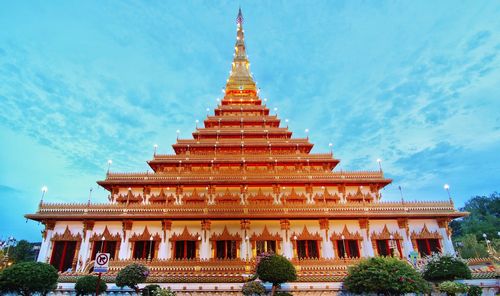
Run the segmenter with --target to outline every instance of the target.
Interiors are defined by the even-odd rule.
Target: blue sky
[[[37,210],[42,184],[49,187],[46,200],[53,202],[82,202],[87,200],[89,189],[93,187],[93,201],[105,202],[107,193],[94,182],[104,178],[108,158],[113,160],[112,171],[145,171],[156,142],[160,153],[171,153],[177,129],[187,138],[194,128],[196,119],[203,120],[207,107],[213,108],[229,73],[235,39],[235,17],[240,3],[244,13],[246,41],[253,73],[270,108],[277,107],[280,118],[288,118],[295,136],[303,136],[307,127],[316,152],[327,152],[330,141],[343,170],[376,170],[376,158],[382,157],[384,172],[395,181],[382,192],[386,200],[399,200],[398,184],[402,186],[407,200],[429,200],[448,199],[442,185],[449,182],[457,207],[471,196],[488,194],[500,188],[500,1],[488,1],[175,1],[0,1],[0,197],[2,201],[0,220],[0,239],[10,235],[35,241],[40,240],[40,226],[31,221],[25,223],[23,214]]]

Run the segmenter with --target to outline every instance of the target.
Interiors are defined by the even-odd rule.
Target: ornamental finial
[[[241,25],[243,22],[244,21],[241,9],[241,8],[240,6],[239,10],[236,20],[238,25]]]

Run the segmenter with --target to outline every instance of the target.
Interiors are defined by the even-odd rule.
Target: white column
[[[200,250],[199,255],[200,253],[200,259],[210,259],[211,257],[211,240],[210,242],[211,231],[209,230],[204,230],[201,236],[202,236],[202,238],[200,246]]]
[[[411,240],[408,236],[405,230],[406,229],[399,229],[399,231],[401,235],[403,238],[403,252],[404,258],[410,258],[408,257],[410,253],[410,252],[414,251],[413,248],[413,246]]]
[[[282,244],[282,255],[289,259],[293,258],[293,245],[290,239],[290,232],[288,229],[288,239],[286,235],[287,230],[283,229],[281,231],[281,235],[283,239]]]
[[[448,235],[448,234],[445,228],[439,228],[438,231],[442,237],[442,252],[446,254],[454,255],[455,253],[454,247],[452,242]]]
[[[119,254],[118,253],[118,257],[120,260],[129,259],[130,257],[130,244],[129,239],[131,234],[131,230],[126,230],[125,233],[125,237],[122,236],[122,237]]]
[[[47,228],[45,238],[42,242],[40,250],[38,256],[37,261],[40,262],[44,262],[48,263],[47,259],[48,259],[50,253],[52,243],[51,239],[53,234],[53,229],[48,230]]]
[[[333,246],[332,242],[330,241],[325,231],[321,231],[322,241],[322,257],[325,258],[329,259],[334,257],[334,253]]]
[[[80,245],[79,256],[82,260],[82,266],[80,266],[80,263],[78,259],[76,269],[77,270],[85,268],[85,264],[90,255],[90,238],[92,231],[93,230],[85,230],[85,226],[83,230],[85,233],[85,240],[82,241]],[[93,258],[90,259],[93,260]]]
[[[167,259],[171,258],[170,251],[170,241],[169,241],[171,234],[171,230],[165,230],[165,235],[164,239],[160,242],[158,253],[158,259]]]
[[[374,257],[374,252],[372,243],[370,237],[367,233],[367,230],[365,229],[361,229],[361,234],[363,239],[361,243],[362,247],[363,246],[362,250],[363,249],[361,256],[366,257]]]

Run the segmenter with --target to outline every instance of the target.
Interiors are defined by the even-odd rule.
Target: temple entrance
[[[376,240],[377,255],[382,256],[391,256],[402,257],[402,253],[401,249],[400,242],[399,240],[382,239]]]
[[[297,246],[297,254],[299,259],[304,259],[319,258],[319,254],[318,241],[316,240],[297,240],[296,244]]]
[[[110,253],[110,259],[114,259],[116,254],[117,245],[117,241],[107,241],[103,240],[105,241],[94,241],[92,249],[92,254],[91,261],[95,258],[97,253]]]
[[[441,247],[438,239],[416,239],[418,251],[421,257],[427,256],[432,254],[433,253],[437,253],[441,252]]]
[[[72,269],[73,260],[75,255],[77,241],[54,241],[54,245],[50,264],[54,266],[58,271],[63,272]]]
[[[219,259],[235,259],[237,256],[237,241],[233,240],[220,240],[216,241],[216,258]]]
[[[175,247],[174,252],[175,250],[174,258],[177,259],[194,259],[196,256],[196,241],[184,240],[180,241],[175,241]]]
[[[338,240],[336,241],[337,249],[337,254],[339,258],[359,258],[360,256],[359,248],[358,244],[358,240],[355,240],[348,239],[344,240]]]
[[[135,241],[134,243],[133,254],[133,258],[136,259],[146,259],[151,260],[149,259],[154,259],[155,248],[155,244],[156,242],[152,240],[147,240],[149,241]]]
[[[265,252],[270,253],[268,252],[276,253],[276,241],[272,240],[259,240],[261,241],[256,241],[256,251],[257,255],[261,255],[260,254]]]

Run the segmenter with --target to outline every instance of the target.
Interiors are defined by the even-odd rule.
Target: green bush
[[[83,295],[94,294],[95,294],[98,280],[97,276],[88,275],[86,276],[80,277],[76,282],[75,287],[75,291],[77,296]],[[100,280],[99,283],[99,293],[103,293],[107,291],[107,287],[106,283],[102,280]]]
[[[265,295],[266,290],[262,283],[255,281],[250,281],[252,282],[248,282],[243,285],[242,290],[243,295],[248,296],[256,296]]]
[[[161,288],[159,285],[155,284],[149,284],[151,285],[146,285],[142,290],[142,295],[145,296],[152,296],[154,291]]]
[[[280,291],[276,292],[275,296],[293,296],[293,294],[288,292],[287,292]]]
[[[478,286],[472,285],[470,286],[468,286],[467,296],[481,296],[482,294],[482,288]]]
[[[390,295],[400,295],[408,293],[425,293],[431,290],[429,285],[414,268],[407,263],[396,258],[388,257],[375,257],[363,260],[356,265],[349,268],[348,276],[344,279],[344,287],[348,292],[356,294],[372,293]]]
[[[57,270],[52,265],[40,262],[22,262],[14,265],[3,270],[0,275],[0,286],[1,292],[11,292],[26,296],[36,293],[44,295],[56,288],[58,277]]]
[[[450,281],[445,281],[441,283],[440,283],[437,289],[441,292],[446,293],[447,296],[455,296],[457,292],[458,293],[464,293],[468,291],[468,289],[467,285],[461,283]]]
[[[471,272],[469,268],[465,262],[460,259],[460,258],[445,254],[445,255],[436,254],[430,257],[423,270],[423,276],[426,280],[435,282],[448,281],[452,281],[458,279],[471,279]]]
[[[166,289],[164,288],[160,288],[153,291],[154,294],[152,295],[157,296],[175,296],[176,294],[175,292],[171,291],[170,287]]]
[[[149,270],[146,266],[134,263],[127,266],[121,270],[119,272],[116,277],[116,285],[119,287],[123,287],[127,286],[137,291],[138,289],[138,284],[145,282],[147,277],[149,274]]]
[[[276,289],[283,283],[295,281],[297,277],[295,268],[289,260],[283,256],[274,254],[268,254],[264,253],[259,257],[259,261],[257,267],[257,274],[260,280],[272,283],[272,289],[271,296],[275,294]]]

